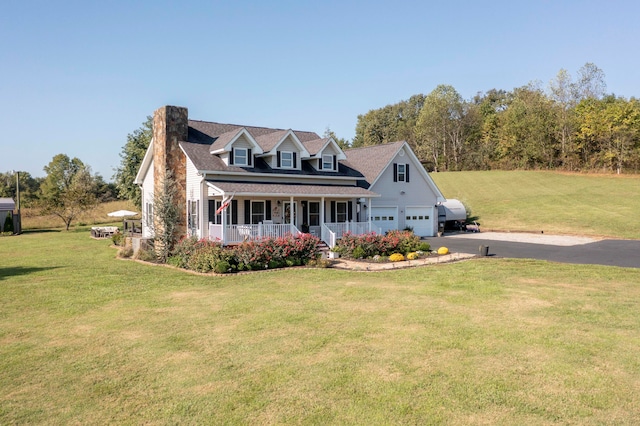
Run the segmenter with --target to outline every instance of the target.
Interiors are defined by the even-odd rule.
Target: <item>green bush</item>
[[[353,250],[352,255],[352,257],[355,259],[361,259],[365,256],[365,252],[362,246],[358,246]]]
[[[387,234],[383,235],[373,233],[361,235],[354,235],[346,232],[338,241],[336,246],[333,250],[339,253],[342,257],[354,259],[363,258],[368,258],[376,256],[387,256],[396,252],[404,254],[417,251],[421,243],[419,237],[409,231],[389,231]]]
[[[112,241],[114,245],[118,246],[122,245],[124,239],[123,235],[119,232],[115,232],[111,237]]]
[[[430,251],[430,244],[425,242],[421,242],[418,247],[418,251],[421,251],[427,253]]]

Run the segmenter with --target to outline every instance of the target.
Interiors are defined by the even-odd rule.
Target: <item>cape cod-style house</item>
[[[221,241],[225,244],[234,244],[250,239],[306,232],[318,236],[331,247],[344,232],[361,233],[380,232],[411,227],[420,236],[434,236],[438,230],[437,204],[446,200],[405,141],[343,151],[333,139],[320,137],[313,132],[216,123],[188,119],[188,110],[182,107],[164,106],[155,111],[153,119],[153,138],[134,181],[142,188],[143,238],[153,237],[154,209],[154,195],[160,191],[165,178],[170,174],[178,187],[177,202],[181,209],[180,231],[184,234]]]

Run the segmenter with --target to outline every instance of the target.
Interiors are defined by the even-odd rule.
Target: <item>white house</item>
[[[238,243],[248,239],[310,231],[331,246],[346,230],[355,233],[379,232],[410,227],[420,236],[434,236],[437,232],[437,204],[443,202],[444,198],[407,143],[401,142],[343,151],[332,138],[322,138],[313,132],[299,131],[189,120],[187,108],[167,106],[155,110],[153,138],[135,180],[142,190],[143,237],[152,237],[154,226],[154,196],[170,172],[178,188],[178,202],[182,209],[181,232],[201,238],[217,239],[226,244]]]

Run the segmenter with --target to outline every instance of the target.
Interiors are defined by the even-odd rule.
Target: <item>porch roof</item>
[[[233,182],[206,180],[207,185],[218,192],[225,193],[234,193],[239,196],[307,196],[341,198],[365,197],[370,198],[379,197],[381,195],[360,187],[352,186],[320,185],[310,185],[300,184]]]

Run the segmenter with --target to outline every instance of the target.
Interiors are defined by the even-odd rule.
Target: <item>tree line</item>
[[[553,169],[570,171],[633,172],[640,172],[640,101],[632,97],[628,99],[607,93],[603,70],[591,63],[586,63],[574,78],[562,68],[545,90],[538,81],[509,91],[493,89],[465,101],[451,85],[439,85],[428,95],[418,94],[395,104],[372,110],[358,117],[355,137],[348,146],[357,147],[407,140],[427,169],[435,171],[537,169]]]

